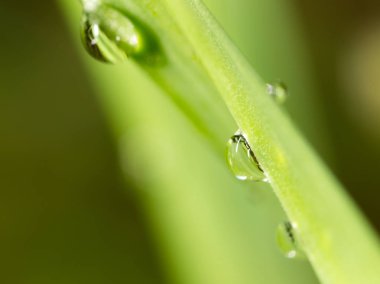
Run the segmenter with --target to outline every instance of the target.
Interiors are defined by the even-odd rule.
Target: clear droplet
[[[282,104],[285,102],[288,96],[288,92],[287,87],[283,82],[274,82],[276,83],[267,84],[267,91],[268,93],[277,103]]]
[[[162,62],[162,56],[157,42],[152,32],[136,19],[131,19],[125,12],[106,5],[96,4],[98,5],[91,5],[91,9],[86,9],[85,5],[81,31],[82,41],[89,54],[99,61],[110,63],[119,63],[125,61],[129,56],[144,63],[155,64]]]
[[[292,259],[296,258],[300,259],[304,259],[305,255],[299,245],[295,237],[294,226],[291,222],[287,221],[286,221],[278,225],[276,236],[276,241],[278,246],[281,251],[285,256],[286,257]]]
[[[85,48],[91,56],[98,60],[103,62],[116,64],[125,61],[127,57],[126,53],[118,47],[116,43],[109,38],[104,33],[97,22],[91,22],[85,15],[82,25],[83,32],[82,37]]]
[[[268,182],[267,178],[264,172],[260,166],[251,148],[246,139],[240,131],[237,131],[229,140],[227,146],[227,159],[229,166],[231,170],[234,174],[237,179],[242,180],[255,181],[259,181]]]

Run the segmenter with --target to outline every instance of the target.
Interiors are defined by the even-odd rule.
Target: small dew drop
[[[295,237],[294,229],[295,227],[291,222],[287,221],[286,221],[278,225],[276,236],[276,241],[279,248],[284,255],[286,257],[290,259],[305,259],[305,256],[297,241]]]
[[[267,91],[268,93],[277,103],[282,104],[285,102],[288,96],[288,92],[287,87],[283,82],[274,82],[276,83],[267,84]]]
[[[231,170],[237,179],[241,180],[269,182],[264,172],[260,166],[248,142],[241,132],[237,131],[229,140],[227,146],[227,161]]]

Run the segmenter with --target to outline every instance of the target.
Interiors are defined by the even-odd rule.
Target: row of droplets
[[[234,174],[237,179],[242,180],[253,181],[270,182],[264,171],[260,165],[255,155],[253,150],[249,144],[244,134],[240,129],[229,139],[227,146],[227,160],[231,170]],[[267,91],[268,95],[272,97],[278,104],[284,103],[288,95],[287,88],[284,83],[280,82],[276,82],[271,84],[267,84]]]
[[[230,169],[236,178],[243,181],[265,182],[269,182],[269,179],[259,162],[245,136],[241,130],[238,130],[229,140],[227,144],[227,161]],[[280,250],[285,257],[292,259],[306,259],[305,255],[296,238],[296,224],[288,221],[284,221],[278,225],[276,233],[276,241]],[[278,103],[284,103],[287,97],[287,89],[283,82],[278,82],[271,84],[267,84],[267,93]]]
[[[239,129],[229,140],[227,146],[227,161],[230,168],[236,178],[245,181],[268,182],[270,181],[260,165],[251,147],[242,132]],[[279,248],[285,257],[292,259],[304,259],[305,257],[303,252],[295,238],[295,233],[296,225],[288,221],[284,221],[277,228],[276,237],[276,241]]]
[[[81,37],[85,48],[90,55],[96,59],[103,62],[115,64],[125,61],[129,57],[133,58],[141,63],[152,65],[161,65],[164,61],[158,41],[150,30],[126,12],[114,7],[99,4],[97,0],[87,1],[92,5],[84,5],[84,12],[81,29]],[[269,180],[259,163],[255,155],[253,150],[242,132],[239,130],[228,140],[227,153],[227,158],[229,166],[236,178],[240,180],[269,182]],[[287,258],[303,258],[303,254],[296,241],[294,231],[295,226],[290,222],[287,221],[280,224],[277,229],[276,240],[280,249]],[[284,103],[288,95],[286,86],[281,82],[276,82],[271,84],[267,84],[267,93],[278,103]]]

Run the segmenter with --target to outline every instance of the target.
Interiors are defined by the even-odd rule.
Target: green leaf
[[[200,1],[193,0],[173,1],[166,0],[166,3],[177,23],[183,30],[199,56],[215,85],[219,90],[240,128],[245,134],[259,161],[269,178],[270,182],[289,217],[297,225],[296,234],[321,280],[327,283],[359,283],[365,274],[367,283],[377,283],[380,278],[379,272],[373,268],[380,264],[379,243],[374,233],[340,186],[308,145],[294,128],[289,120],[274,104],[266,94],[265,85],[226,36]]]
[[[125,162],[129,173],[135,168],[134,173],[143,188],[149,188],[144,203],[155,227],[161,238],[176,278],[183,283],[250,283],[259,276],[266,283],[279,283],[279,278],[270,271],[265,273],[271,266],[285,281],[295,276],[311,279],[296,268],[301,264],[286,265],[271,250],[272,242],[268,242],[269,231],[274,231],[280,215],[275,205],[269,202],[265,210],[246,203],[243,192],[235,189],[241,186],[226,171],[222,155],[225,141],[236,130],[235,121],[246,137],[292,223],[296,225],[294,233],[310,260],[320,279],[325,283],[360,283],[364,274],[366,283],[377,283],[380,278],[377,268],[380,263],[379,244],[375,234],[340,186],[293,126],[289,119],[267,95],[265,84],[223,32],[200,1],[193,0],[171,1],[104,0],[100,2],[131,15],[143,23],[154,33],[165,59],[165,64],[160,66],[145,64],[137,57],[134,62],[168,95],[185,116],[186,121],[171,104],[157,94],[159,92],[146,86],[148,80],[139,81],[142,87],[136,91],[140,96],[127,95],[122,82],[137,70],[131,66],[102,68],[93,63],[88,63],[99,82],[101,97],[111,118],[118,137],[136,137],[127,143],[123,142],[121,147],[127,154],[129,162]],[[75,9],[66,0],[65,5],[71,10]],[[255,222],[260,223],[258,231],[254,229]],[[234,119],[226,112],[225,103]],[[265,218],[257,219],[262,214]]]

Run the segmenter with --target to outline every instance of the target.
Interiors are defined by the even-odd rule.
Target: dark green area
[[[157,259],[131,184],[125,185],[119,170],[117,157],[111,136],[73,47],[61,16],[54,2],[12,2],[0,4],[1,28],[0,115],[0,283],[15,284],[22,283],[126,283],[126,278],[133,283],[161,283],[162,279],[157,263]]]
[[[374,26],[379,26],[380,12],[380,2],[376,0],[367,0],[359,1],[351,0],[347,1],[341,0],[306,1],[296,0],[297,10],[300,14],[310,51],[312,55],[316,78],[320,84],[321,90],[320,95],[324,108],[336,162],[334,171],[375,227],[380,231],[379,208],[378,204],[380,183],[378,175],[379,171],[380,151],[380,130],[375,128],[369,129],[357,120],[353,112],[362,112],[361,108],[351,112],[347,109],[344,101],[347,97],[346,90],[338,83],[339,65],[342,59],[342,55],[350,46],[350,40],[355,39],[360,33],[364,33]],[[362,96],[358,92],[356,96]]]

